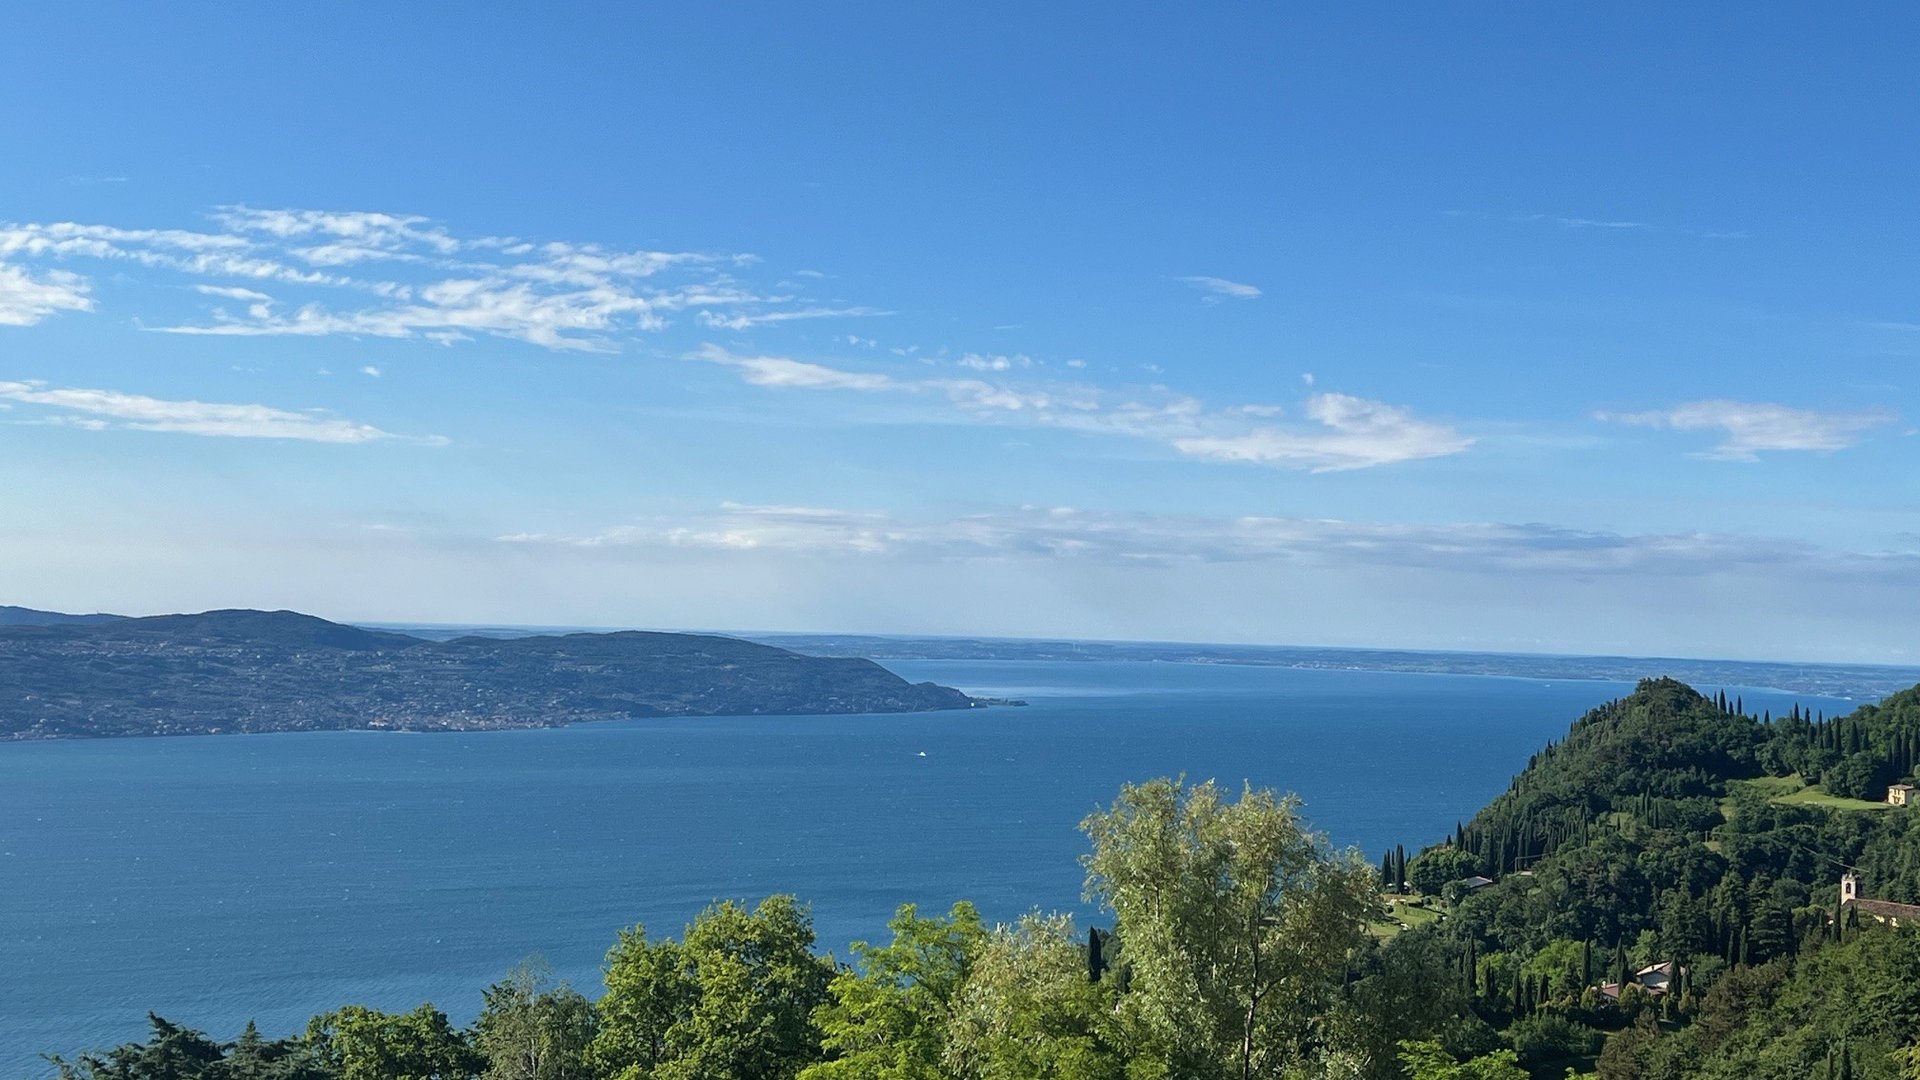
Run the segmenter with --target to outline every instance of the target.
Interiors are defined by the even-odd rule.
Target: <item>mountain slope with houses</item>
[[[814,657],[718,635],[630,632],[437,641],[337,624],[299,613],[229,610],[187,615],[20,620],[0,626],[0,739],[357,729],[426,731],[513,728],[632,717],[912,712],[976,707],[983,703],[947,686],[908,682],[867,659]]]

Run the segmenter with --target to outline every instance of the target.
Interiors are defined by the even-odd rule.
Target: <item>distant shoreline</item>
[[[875,660],[1114,660],[1277,667],[1305,670],[1343,670],[1633,682],[1650,675],[1667,674],[1691,683],[1747,687],[1852,700],[1874,700],[1920,682],[1920,665],[1644,656],[1361,647],[950,636],[729,631],[707,631],[818,656],[858,655]],[[514,637],[607,631],[603,628],[391,623],[366,623],[366,627],[444,640],[464,635]]]

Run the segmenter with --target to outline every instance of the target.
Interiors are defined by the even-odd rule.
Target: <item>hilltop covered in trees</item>
[[[524,969],[487,991],[480,1021],[463,1031],[430,1006],[399,1015],[352,1007],[316,1017],[305,1032],[272,1042],[251,1031],[224,1045],[156,1018],[154,1039],[63,1066],[86,1080],[372,1080],[377,1077],[622,1080],[1148,1080],[1511,1080],[1596,1074],[1604,1080],[1920,1080],[1920,928],[1891,926],[1838,901],[1836,878],[1852,867],[1865,897],[1920,901],[1920,811],[1865,809],[1870,803],[1781,801],[1786,776],[1842,787],[1858,774],[1871,790],[1911,772],[1920,724],[1920,692],[1907,691],[1842,718],[1753,716],[1671,680],[1654,680],[1579,720],[1455,835],[1412,856],[1389,852],[1375,872],[1306,831],[1293,800],[1165,779],[1124,789],[1114,805],[1086,820],[1088,889],[1112,921],[1094,930],[1042,913],[991,928],[965,903],[938,917],[903,907],[887,944],[859,945],[846,966],[818,956],[805,909],[790,898],[714,906],[675,940],[623,931],[606,959],[606,993],[595,1002]]]
[[[1533,1060],[1578,1059],[1609,1035],[1597,1062],[1602,1077],[1823,1077],[1874,1078],[1901,1076],[1892,1054],[1920,1038],[1920,951],[1911,928],[1893,932],[1838,906],[1838,878],[1852,869],[1867,897],[1920,901],[1920,815],[1871,803],[1790,804],[1775,797],[1787,777],[1822,781],[1833,795],[1880,799],[1889,783],[1912,774],[1920,731],[1920,691],[1907,690],[1843,717],[1746,715],[1739,704],[1665,679],[1644,681],[1632,695],[1591,712],[1530,762],[1511,787],[1450,837],[1404,863],[1408,886],[1457,896],[1447,918],[1394,942],[1423,948],[1453,972],[1468,1028],[1533,1049]],[[1664,962],[1677,974],[1664,994],[1642,994],[1630,974]],[[1466,890],[1457,883],[1471,875],[1492,883]],[[1820,987],[1847,988],[1848,994],[1829,1002]],[[1873,938],[1869,948],[1845,943],[1853,933]]]

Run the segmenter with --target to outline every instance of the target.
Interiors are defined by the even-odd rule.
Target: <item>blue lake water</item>
[[[791,892],[811,902],[822,947],[844,955],[849,940],[884,935],[887,916],[903,901],[940,909],[964,897],[998,920],[1034,907],[1083,911],[1077,822],[1128,781],[1175,773],[1298,791],[1317,827],[1376,858],[1386,846],[1434,841],[1499,791],[1532,752],[1586,709],[1629,691],[1630,684],[1156,662],[890,661],[902,675],[1030,701],[1031,707],[901,716],[681,719],[479,734],[331,733],[0,744],[0,1077],[46,1075],[39,1052],[72,1052],[142,1035],[147,1010],[230,1038],[250,1016],[270,1035],[296,1030],[310,1014],[352,1001],[397,1010],[429,999],[464,1023],[478,1010],[481,989],[526,955],[538,953],[582,989],[597,994],[599,961],[622,925],[674,933],[711,899]],[[1733,687],[1752,711],[1802,705],[1843,713],[1852,702]]]

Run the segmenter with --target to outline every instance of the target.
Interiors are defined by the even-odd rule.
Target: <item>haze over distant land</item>
[[[769,714],[882,713],[968,708],[981,704],[956,690],[928,683],[910,684],[868,660],[804,656],[774,647],[718,636],[631,632],[498,638],[471,637],[439,642],[338,624],[292,612],[229,610],[187,615],[64,621],[54,616],[0,627],[0,739],[358,729],[403,730],[487,730],[636,717]]]
[[[69,614],[0,604],[0,626],[32,626],[97,624],[123,618],[117,615],[101,613],[91,614]]]
[[[819,656],[859,655],[876,660],[1140,661],[1311,669],[1498,676],[1546,680],[1633,681],[1660,673],[1709,687],[1742,686],[1868,701],[1920,683],[1920,667],[1900,665],[1834,664],[1642,656],[1586,656],[1515,652],[1428,651],[1191,642],[1140,642],[981,637],[726,631],[729,635]],[[565,632],[559,628],[378,624],[382,628],[440,640],[472,635],[508,637]]]
[[[1213,663],[1312,669],[1496,676],[1548,680],[1633,681],[1658,673],[1705,686],[1744,686],[1859,700],[1870,700],[1920,683],[1920,668],[1905,665],[1827,664],[1668,657],[1584,656],[1523,653],[1358,649],[1304,646],[1258,646],[1195,643],[1093,642],[952,638],[895,638],[860,635],[751,634],[742,636],[802,652],[823,655],[852,652],[879,660],[959,658]]]

